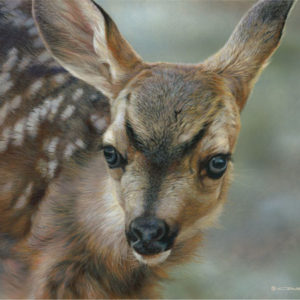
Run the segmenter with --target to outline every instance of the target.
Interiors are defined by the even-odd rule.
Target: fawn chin
[[[279,44],[287,17],[294,0],[259,0],[242,19],[223,48],[203,62],[198,64],[148,63],[141,58],[124,38],[111,18],[98,4],[90,0],[0,0],[0,263],[0,298],[157,298],[155,287],[169,266],[178,264],[193,256],[202,239],[203,229],[213,225],[222,210],[233,173],[232,159],[240,128],[240,114],[260,73]]]
[[[167,259],[171,252],[171,250],[168,250],[158,254],[154,255],[142,255],[133,250],[133,253],[134,255],[137,259],[139,261],[150,266],[153,266],[159,264],[163,262]]]

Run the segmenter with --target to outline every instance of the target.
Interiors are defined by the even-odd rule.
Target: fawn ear
[[[231,90],[237,99],[237,103],[241,111],[244,106],[251,90],[260,72],[266,66],[267,61],[279,44],[286,18],[293,4],[294,0],[261,0],[249,10],[237,26],[226,44],[220,51],[205,61],[204,64],[210,69],[215,71],[224,77],[229,84]]]
[[[114,98],[120,91],[126,83],[142,66],[142,61],[132,48],[122,36],[115,24],[106,12],[96,4],[90,0],[33,0],[33,15],[41,35],[47,47],[59,63],[73,75],[92,85],[110,98]]]

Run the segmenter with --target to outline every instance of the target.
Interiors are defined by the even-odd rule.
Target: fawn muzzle
[[[177,235],[177,230],[171,232],[168,224],[164,221],[155,217],[138,217],[131,222],[127,234],[127,238],[130,245],[136,252],[142,255],[152,255],[160,253],[170,249],[173,245],[174,240]]]

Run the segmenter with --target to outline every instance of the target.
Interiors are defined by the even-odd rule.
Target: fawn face
[[[117,193],[119,202],[125,212],[127,239],[138,254],[151,255],[167,251],[172,247],[176,237],[176,242],[183,242],[191,237],[206,225],[202,217],[214,214],[222,204],[230,175],[231,163],[230,159],[239,129],[239,112],[236,104],[220,77],[199,67],[164,64],[156,64],[138,74],[122,92],[112,105],[112,114],[113,122],[104,135],[103,140],[104,153],[113,181],[113,188]]]
[[[240,126],[239,116],[258,74],[278,44],[287,14],[293,1],[261,1],[251,9],[238,26],[223,49],[203,63],[198,65],[151,64],[143,62],[121,35],[113,21],[103,10],[91,1],[68,0],[62,1],[56,0],[48,1],[36,0],[33,7],[34,17],[46,45],[56,59],[74,75],[92,85],[101,91],[110,99],[112,123],[103,135],[102,146],[108,169],[109,183],[107,188],[116,199],[124,212],[125,218],[124,230],[128,241],[138,259],[149,264],[154,264],[164,261],[172,251],[181,248],[199,234],[200,230],[212,224],[222,207],[231,175],[232,164],[231,159]]]

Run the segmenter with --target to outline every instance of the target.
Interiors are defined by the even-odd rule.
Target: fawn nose
[[[138,217],[131,222],[127,236],[128,240],[130,244],[139,254],[150,255],[157,254],[164,251],[168,249],[170,245],[170,241],[168,237],[169,232],[169,228],[167,224],[163,220],[153,217]]]
[[[136,240],[140,240],[144,242],[148,242],[160,240],[164,237],[167,232],[167,226],[165,222],[159,219],[155,218],[147,218],[139,217],[141,218],[136,218],[131,224],[130,229]]]

